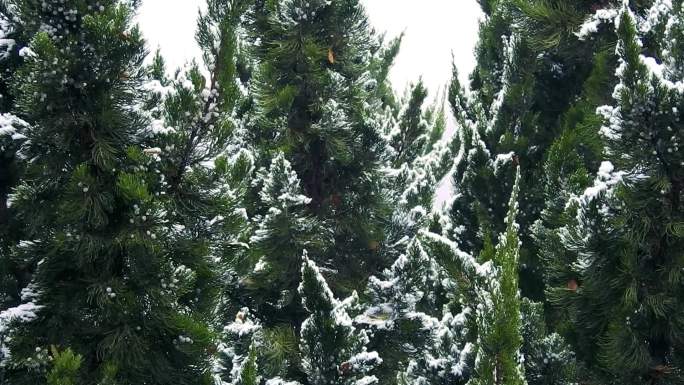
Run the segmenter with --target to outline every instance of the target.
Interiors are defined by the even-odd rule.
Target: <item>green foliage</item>
[[[303,312],[296,290],[298,282],[291,278],[297,275],[301,267],[299,256],[305,247],[316,252],[324,251],[332,241],[330,231],[318,220],[306,213],[306,206],[311,200],[303,195],[298,177],[282,153],[273,158],[270,169],[259,171],[256,182],[262,186],[260,193],[260,204],[266,214],[260,218],[256,218],[258,225],[250,240],[252,246],[250,256],[253,259],[243,277],[243,285],[253,310],[257,312],[264,323],[270,327],[281,323],[297,325],[303,320]]]
[[[239,376],[234,383],[237,385],[258,385],[259,383],[258,368],[256,360],[256,349],[253,345],[249,351],[248,355],[241,367]]]
[[[470,383],[475,385],[510,384],[526,384],[524,368],[520,352],[523,342],[521,331],[522,326],[518,282],[519,238],[517,233],[518,229],[515,221],[518,209],[518,197],[520,182],[520,171],[518,170],[510,200],[506,232],[502,234],[495,250],[485,247],[481,259],[493,262],[495,267],[494,274],[485,278],[484,286],[480,288],[483,303],[477,307],[475,318],[478,331],[474,376]]]
[[[579,378],[586,380],[586,373],[580,377],[579,373],[583,367],[576,362],[576,357],[570,346],[563,337],[556,333],[549,331],[546,325],[542,303],[535,303],[523,297],[521,301],[522,329],[523,344],[520,352],[525,358],[525,376],[528,384],[532,385],[573,384],[577,383]]]
[[[537,0],[533,1],[515,0],[511,2],[514,9],[523,15],[523,22],[518,27],[523,29],[531,39],[532,46],[539,50],[546,50],[568,44],[576,40],[574,33],[578,25],[581,25],[584,20],[587,1],[566,2],[562,1]]]
[[[557,242],[564,247],[549,252],[548,297],[556,307],[557,328],[566,335],[576,348],[578,355],[592,371],[584,377],[597,377],[607,383],[641,383],[668,384],[681,382],[681,374],[677,368],[681,358],[676,346],[680,345],[679,294],[681,290],[679,250],[682,236],[670,230],[680,221],[678,176],[680,163],[675,152],[681,95],[668,79],[652,72],[646,52],[662,49],[657,40],[640,40],[640,30],[633,13],[641,9],[623,6],[617,22],[619,68],[617,72],[618,82],[613,93],[613,106],[599,108],[603,122],[601,132],[605,148],[602,155],[610,161],[602,164],[592,185],[588,180],[597,151],[579,153],[580,157],[557,157],[569,161],[564,184],[562,190],[568,206],[563,210],[561,200],[548,217],[549,227],[558,229],[545,232],[544,242]],[[601,63],[597,62],[594,78],[587,81],[587,103],[601,103],[601,94],[594,91],[601,85]],[[582,120],[560,145],[576,149],[584,146],[583,141],[570,142],[583,128]],[[677,45],[676,29],[669,27],[661,37],[666,45]],[[643,32],[647,38],[657,34],[666,17],[654,18],[652,30]],[[672,20],[680,20],[681,4],[673,10]],[[671,77],[675,74],[669,62],[662,63]],[[586,121],[595,126],[590,116]],[[552,166],[558,160],[550,158]]]
[[[684,12],[682,0],[577,0],[479,0],[485,15],[480,25],[476,67],[466,91],[454,66],[449,88],[432,99],[420,80],[398,99],[387,77],[403,37],[374,36],[359,0],[210,0],[198,19],[196,37],[203,59],[169,75],[159,52],[143,67],[147,54],[139,30],[132,25],[138,0],[73,0],[66,3],[0,0],[2,36],[0,61],[0,327],[2,349],[0,382],[14,384],[260,384],[278,385],[347,384],[478,385],[625,384],[674,385],[684,383],[684,304],[682,127],[684,61]],[[453,137],[447,137],[447,100],[457,126]]]
[[[54,381],[81,383],[204,383],[208,376],[208,348],[213,338],[202,315],[194,311],[195,285],[202,272],[191,258],[174,253],[179,242],[166,226],[171,218],[162,171],[158,166],[159,151],[149,149],[141,138],[148,121],[139,109],[143,70],[141,63],[146,54],[139,31],[130,25],[135,12],[128,2],[109,1],[94,8],[88,1],[73,1],[66,13],[50,2],[38,7],[35,2],[16,0],[10,4],[27,27],[40,24],[42,31],[33,37],[25,63],[13,78],[17,110],[30,124],[24,151],[31,160],[21,185],[15,190],[17,217],[26,222],[26,240],[13,250],[13,257],[21,260],[26,255],[39,256],[40,262],[23,297],[37,309],[9,329],[11,357],[3,364],[2,375],[18,385],[42,380],[46,375]],[[74,356],[64,353],[56,360],[55,372],[49,372],[44,346],[69,345]],[[77,372],[72,362],[81,356]]]
[[[78,372],[82,364],[82,356],[75,354],[70,348],[60,352],[55,346],[51,346],[52,362],[52,368],[47,375],[47,385],[77,385]]]

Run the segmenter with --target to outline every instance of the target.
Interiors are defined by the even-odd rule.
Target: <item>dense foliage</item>
[[[684,4],[683,0],[479,0],[483,13],[475,55],[478,64],[463,85],[456,67],[445,90],[432,96],[420,79],[397,95],[387,77],[403,41],[374,33],[360,0],[208,0],[197,20],[196,41],[203,55],[180,69],[167,69],[161,54],[150,55],[134,19],[139,0],[0,0],[0,383],[66,385],[214,384],[267,385],[533,385],[684,384],[684,153],[680,148],[684,134]]]

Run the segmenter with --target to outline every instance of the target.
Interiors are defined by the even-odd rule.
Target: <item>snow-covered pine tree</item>
[[[227,384],[239,384],[260,383],[255,380],[260,377],[259,364],[259,355],[256,350],[263,348],[263,327],[252,316],[248,308],[243,308],[237,312],[234,321],[226,325],[221,332],[221,342],[218,346],[218,358],[217,363],[213,369],[216,385]]]
[[[449,171],[453,160],[454,152],[451,146],[453,142],[445,134],[447,129],[446,94],[437,93],[432,102],[426,103],[427,94],[421,81],[408,87],[397,107],[397,118],[390,121],[391,125],[385,128],[385,135],[389,144],[387,153],[390,157],[387,168],[387,187],[394,203],[393,217],[388,227],[386,246],[383,250],[389,259],[394,261],[405,252],[409,243],[416,235],[419,229],[427,225],[434,212],[433,207],[442,206],[438,191],[445,176]],[[398,162],[396,157],[399,147],[415,154]],[[401,133],[411,133],[407,135]]]
[[[517,225],[511,220],[506,233],[501,234],[501,243],[496,247],[489,245],[481,252],[481,263],[470,254],[459,249],[457,244],[445,237],[426,231],[421,232],[419,237],[424,247],[447,273],[451,281],[450,303],[445,307],[443,319],[435,323],[433,336],[410,362],[405,372],[398,378],[406,383],[429,384],[434,383],[483,384],[512,383],[526,383],[522,366],[522,351],[520,300],[517,288],[517,266],[518,250]],[[511,206],[510,212],[514,213],[516,206]]]
[[[301,180],[304,194],[311,199],[306,211],[325,222],[334,233],[334,247],[314,256],[322,265],[337,270],[330,283],[335,291],[348,294],[355,288],[360,288],[368,277],[379,270],[385,262],[379,252],[384,240],[383,222],[389,211],[381,186],[382,176],[380,170],[384,144],[377,119],[383,105],[377,89],[381,71],[377,71],[377,39],[371,34],[363,7],[358,0],[329,1],[323,0],[256,1],[249,15],[247,28],[253,47],[254,60],[257,64],[253,81],[256,113],[249,131],[250,143],[259,151],[260,165],[267,165],[278,150],[282,151]]]
[[[449,301],[449,289],[444,289],[452,283],[432,257],[425,252],[416,234],[429,223],[436,189],[450,167],[451,149],[447,138],[443,138],[446,127],[445,98],[438,95],[431,104],[426,104],[427,92],[421,81],[408,88],[403,98],[398,101],[396,117],[389,120],[384,132],[390,147],[388,152],[390,156],[387,168],[388,188],[395,204],[392,218],[387,230],[387,243],[382,253],[395,262],[380,275],[370,278],[367,290],[370,300],[369,309],[355,320],[373,330],[370,346],[380,352],[384,362],[377,373],[380,383],[394,384],[400,375],[402,381],[412,381],[426,375],[435,380],[449,381],[456,376],[445,375],[453,361],[458,366],[459,359],[442,358],[439,365],[430,366],[431,358],[439,354],[434,348],[450,352],[458,351],[460,342],[453,337],[454,318],[445,306]],[[397,156],[401,152],[410,152],[411,156]],[[407,374],[407,367],[412,359],[412,370]]]
[[[27,285],[30,278],[31,261],[18,261],[14,258],[10,258],[10,248],[18,243],[21,237],[21,228],[20,223],[14,214],[9,198],[12,188],[18,184],[23,170],[23,161],[19,152],[25,137],[22,132],[28,124],[13,113],[14,103],[11,87],[12,78],[22,62],[19,52],[24,43],[24,34],[19,31],[22,27],[7,4],[0,3],[0,309],[18,305],[20,300],[20,290]]]
[[[457,283],[437,262],[423,246],[422,237],[415,237],[410,243],[405,253],[384,273],[382,278],[371,277],[369,284],[369,294],[373,304],[354,320],[363,325],[372,331],[371,347],[378,350],[384,361],[377,372],[381,384],[439,384],[465,383],[472,362],[471,347],[466,337],[467,330],[465,322],[466,318],[455,295]]]
[[[16,30],[18,26],[13,14],[6,3],[0,5],[0,75],[0,132],[0,234],[4,234],[3,239],[9,236],[7,229],[9,218],[7,200],[12,186],[16,185],[19,173],[16,156],[17,151],[23,139],[21,133],[22,127],[21,120],[11,114],[14,103],[14,98],[10,91],[10,82],[21,61],[19,53],[19,48],[22,44],[20,33]]]
[[[377,44],[373,44],[371,48],[372,55],[369,69],[372,79],[376,82],[375,91],[375,97],[380,98],[382,107],[390,114],[391,119],[385,119],[379,124],[384,125],[393,123],[397,116],[398,112],[398,104],[395,93],[389,78],[390,71],[400,50],[404,34],[400,35],[386,42],[386,35],[380,35],[377,40]]]
[[[254,260],[247,266],[249,270],[241,274],[238,290],[240,297],[238,301],[246,305],[256,314],[263,325],[262,342],[259,348],[258,359],[268,361],[262,367],[261,374],[266,378],[280,377],[302,381],[304,375],[298,365],[300,360],[296,340],[297,330],[307,316],[297,289],[299,283],[291,278],[300,274],[302,251],[307,248],[317,252],[324,251],[331,243],[332,234],[320,221],[307,212],[306,206],[311,200],[303,194],[299,179],[282,152],[273,158],[270,167],[259,171],[254,181],[255,185],[261,186],[259,208],[267,214],[254,217],[255,229],[250,241],[249,257]]]
[[[144,84],[147,98],[142,107],[151,122],[143,132],[145,143],[162,154],[159,165],[165,189],[169,226],[173,231],[173,254],[183,256],[182,263],[197,274],[192,298],[195,307],[201,306],[203,311],[221,313],[212,315],[222,329],[234,304],[230,298],[236,261],[246,253],[246,242],[248,237],[246,211],[242,206],[244,196],[248,188],[254,164],[251,153],[244,149],[237,148],[235,137],[240,135],[240,122],[235,118],[237,108],[245,96],[240,92],[237,68],[241,53],[238,41],[238,26],[247,4],[243,0],[207,0],[206,12],[199,15],[196,39],[203,53],[204,73],[195,61],[185,68],[177,70],[171,80],[167,77],[163,59],[158,53],[148,71],[149,79]]]
[[[301,269],[302,280],[298,289],[304,306],[309,316],[302,324],[300,346],[302,357],[302,367],[307,377],[308,383],[326,385],[346,384],[363,385],[377,383],[377,377],[371,374],[374,368],[383,362],[376,351],[367,351],[368,337],[365,330],[355,328],[348,312],[356,306],[359,299],[355,292],[348,298],[343,301],[337,301],[314,261],[310,260],[305,250]]]
[[[331,243],[331,235],[329,230],[307,212],[306,207],[312,200],[303,195],[300,180],[283,154],[279,153],[273,157],[270,168],[259,171],[254,183],[261,185],[260,204],[266,213],[263,217],[255,218],[258,224],[250,240],[254,269],[244,276],[242,284],[246,290],[251,309],[258,314],[266,325],[273,326],[280,324],[299,325],[305,317],[297,292],[298,282],[292,280],[292,276],[298,274],[301,269],[301,261],[299,257],[304,249],[322,253]]]
[[[528,142],[536,151],[531,162],[525,165],[534,178],[531,187],[541,179],[545,180],[544,188],[523,188],[522,213],[531,213],[520,220],[524,230],[543,217],[551,218],[550,204],[562,204],[564,195],[558,191],[561,178],[574,178],[574,183],[583,183],[579,174],[573,174],[573,167],[580,164],[586,169],[595,170],[599,167],[598,155],[601,151],[601,145],[596,130],[599,120],[595,112],[596,103],[605,102],[607,84],[612,81],[614,34],[602,26],[603,15],[611,12],[611,2],[581,1],[576,2],[556,1],[522,1],[516,0],[511,2],[516,22],[514,29],[525,38],[536,55],[537,69],[534,74],[535,81],[532,110],[537,116],[537,131]],[[528,285],[523,285],[523,293],[538,300],[542,298],[542,281],[547,254],[541,249],[554,243],[537,242],[535,237],[530,237],[531,231],[524,231],[521,253],[523,264],[523,282],[534,282],[533,292]],[[585,18],[589,18],[597,33],[588,38],[582,24]],[[552,161],[559,174],[548,175],[549,166]]]
[[[239,69],[244,58],[240,41],[240,22],[248,3],[241,0],[207,0],[206,12],[199,14],[196,39],[203,52],[204,71],[194,62],[185,68],[177,71],[172,79],[167,78],[162,59],[158,54],[148,71],[150,78],[144,85],[148,96],[143,108],[148,113],[151,123],[144,133],[148,144],[156,147],[164,154],[160,166],[167,190],[170,226],[173,230],[173,253],[184,257],[181,262],[196,275],[187,305],[208,318],[217,330],[216,353],[212,363],[212,372],[218,383],[250,383],[256,380],[256,351],[249,354],[253,334],[262,327],[251,322],[247,309],[241,309],[241,299],[236,292],[237,273],[249,258],[249,229],[247,211],[244,205],[253,177],[254,161],[252,153],[242,146],[241,105],[250,97],[241,91],[242,78]],[[230,317],[237,311],[240,316],[230,323]],[[239,370],[245,364],[247,369]]]
[[[684,100],[681,55],[684,38],[682,2],[655,1],[645,17],[637,16],[638,9],[626,4],[613,15],[617,29],[619,66],[617,73],[619,81],[613,93],[614,105],[598,108],[606,120],[601,132],[606,144],[605,155],[608,160],[602,163],[594,184],[570,200],[567,225],[559,230],[563,248],[557,254],[568,261],[572,269],[550,281],[550,300],[565,311],[584,361],[597,368],[603,382],[631,384],[669,384],[682,382],[682,300],[682,234],[678,228],[683,219],[681,207],[683,162],[679,145],[682,139],[681,111]]]
[[[576,354],[565,338],[559,334],[551,331],[547,325],[543,303],[536,303],[526,298],[521,298],[522,333],[523,343],[521,350],[524,360],[525,375],[528,385],[565,385],[576,384],[579,378],[592,384],[585,372],[585,368],[577,360]]]
[[[422,153],[426,140],[426,134],[428,130],[427,122],[423,117],[423,106],[426,100],[428,93],[421,79],[415,85],[411,85],[407,90],[406,100],[404,101],[399,115],[397,124],[389,134],[390,136],[389,141],[393,151],[393,166],[397,167],[405,163],[409,163]]]
[[[437,185],[449,169],[451,152],[447,141],[443,138],[446,127],[446,120],[445,99],[438,94],[430,104],[426,103],[427,92],[421,80],[407,89],[406,94],[399,104],[400,108],[397,121],[386,135],[390,146],[389,150],[390,158],[389,182],[398,204],[399,211],[410,211],[414,209],[422,210],[427,212],[432,206],[435,190]]]
[[[535,187],[544,174],[544,162],[549,148],[566,124],[573,125],[572,119],[581,119],[577,111],[569,111],[583,91],[582,87],[593,69],[593,54],[611,44],[610,38],[596,39],[585,45],[575,33],[586,16],[593,13],[597,5],[591,2],[497,0],[481,2],[486,18],[480,28],[480,40],[476,51],[477,67],[471,76],[470,97],[465,98],[459,86],[451,88],[449,100],[457,119],[464,128],[452,147],[463,147],[463,160],[454,166],[456,193],[463,196],[455,200],[451,222],[461,234],[454,235],[463,250],[469,252],[481,249],[485,236],[492,238],[503,229],[502,225],[513,176],[513,163],[522,165],[520,225],[522,229],[521,268],[523,294],[537,300],[543,299],[542,271],[537,246],[528,230],[539,217],[544,204],[543,191]],[[594,150],[595,142],[586,144],[585,152]],[[502,161],[503,170],[496,166],[497,160]],[[558,116],[567,111],[562,121]]]
[[[480,40],[477,51],[478,65],[472,76],[471,84],[472,94],[470,98],[464,98],[455,71],[449,97],[451,106],[461,127],[449,146],[457,152],[450,174],[454,188],[452,203],[446,206],[450,212],[446,226],[441,231],[457,242],[461,250],[476,255],[498,234],[504,231],[504,221],[507,211],[506,206],[514,180],[515,169],[518,164],[526,166],[522,181],[522,186],[535,181],[533,159],[539,156],[539,147],[534,144],[538,130],[536,115],[533,111],[536,60],[525,39],[512,30],[510,6],[502,1],[493,10],[481,27]],[[520,200],[525,209],[520,218],[521,226],[526,227],[536,208],[531,204],[535,189],[526,189]]]
[[[193,312],[188,302],[197,295],[191,291],[197,274],[182,263],[185,256],[175,255],[168,202],[164,196],[166,186],[160,165],[164,154],[139,142],[146,120],[138,110],[145,52],[140,33],[131,23],[136,1],[75,1],[68,5],[20,0],[8,2],[24,25],[42,26],[28,47],[22,48],[26,62],[14,78],[17,114],[32,123],[26,131],[27,174],[15,193],[16,208],[27,221],[27,239],[19,251],[41,257],[31,283],[22,293],[23,304],[0,313],[0,329],[5,335],[1,370],[5,380],[18,384],[48,381],[111,384],[115,383],[198,384],[211,380],[208,369],[211,334],[204,320]],[[67,377],[52,376],[68,367]]]

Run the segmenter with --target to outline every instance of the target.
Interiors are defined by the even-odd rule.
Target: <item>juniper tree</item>
[[[519,240],[516,219],[518,208],[518,198],[520,178],[520,171],[518,170],[509,205],[510,209],[506,219],[506,232],[501,235],[495,250],[491,248],[484,248],[481,258],[492,261],[495,268],[494,273],[483,279],[480,286],[476,286],[478,291],[477,296],[483,301],[476,305],[474,318],[478,334],[474,349],[476,354],[473,378],[469,383],[474,385],[485,384],[526,384],[522,355],[520,350],[522,346],[520,300],[518,281]]]
[[[49,3],[16,1],[10,2],[23,24],[42,26],[25,51],[28,59],[14,79],[18,115],[32,123],[25,133],[29,141],[24,150],[30,160],[25,179],[15,192],[17,210],[27,223],[27,241],[20,252],[41,257],[30,287],[22,293],[24,303],[3,313],[3,321],[10,321],[8,351],[12,354],[3,361],[3,375],[12,385],[39,382],[52,376],[49,347],[71,351],[82,359],[68,376],[78,383],[206,383],[209,379],[207,356],[212,337],[204,321],[195,315],[188,302],[198,273],[184,265],[183,258],[173,254],[173,232],[165,226],[171,222],[168,202],[163,196],[167,186],[161,172],[159,151],[141,143],[140,133],[145,131],[146,120],[138,110],[145,51],[139,30],[131,25],[135,3],[112,1],[97,4],[83,0],[65,6]]]
[[[680,111],[682,104],[680,58],[682,3],[655,2],[648,18],[638,23],[631,7],[625,5],[616,16],[619,61],[618,84],[615,88],[613,106],[600,107],[599,111],[606,119],[601,132],[606,144],[605,155],[608,160],[602,163],[594,184],[570,201],[568,224],[560,230],[564,247],[560,252],[574,267],[550,282],[553,302],[567,311],[584,359],[602,370],[603,381],[611,383],[642,383],[665,384],[681,382],[681,300],[681,235],[675,224],[681,221],[681,156],[677,149],[681,140]],[[648,48],[665,58],[661,65],[646,53]],[[643,46],[640,36],[650,36],[653,40]]]

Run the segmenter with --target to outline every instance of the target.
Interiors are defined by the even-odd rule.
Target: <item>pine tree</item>
[[[22,44],[13,15],[5,4],[0,4],[0,72],[3,76],[0,80],[0,165],[0,218],[1,231],[4,239],[10,235],[6,228],[9,224],[9,217],[7,201],[11,186],[16,185],[19,170],[17,164],[16,153],[22,141],[22,121],[11,113],[14,102],[14,98],[10,92],[10,80],[16,70],[20,65],[21,59],[19,53],[20,45]]]
[[[529,385],[573,384],[577,383],[578,379],[587,380],[586,370],[581,363],[577,361],[576,354],[566,339],[557,333],[549,331],[546,322],[543,303],[535,303],[526,298],[522,298],[521,303],[522,331],[523,345],[521,349],[524,359],[525,377]]]
[[[682,101],[682,76],[679,52],[682,36],[682,3],[654,2],[648,18],[638,21],[630,6],[625,5],[616,16],[619,60],[618,83],[613,93],[614,105],[599,108],[606,125],[601,131],[606,143],[605,157],[609,160],[602,163],[594,184],[572,199],[568,209],[569,223],[560,230],[564,256],[568,258],[576,275],[551,281],[552,301],[566,311],[586,361],[598,365],[605,382],[668,384],[681,382],[681,291],[681,235],[676,224],[681,222],[681,152],[677,151],[681,139],[680,112]],[[654,52],[665,60],[659,65],[648,53]],[[642,44],[641,35],[651,39]]]
[[[9,196],[13,187],[17,185],[23,172],[23,161],[20,153],[21,147],[25,140],[23,132],[29,124],[13,114],[14,104],[14,97],[11,92],[11,79],[23,62],[19,51],[24,45],[25,37],[20,25],[6,4],[0,2],[0,161],[0,294],[0,309],[18,305],[20,301],[20,290],[28,284],[31,267],[30,261],[18,261],[14,258],[10,258],[10,248],[16,244],[21,237],[21,227],[11,207]]]
[[[379,46],[376,38],[371,35],[363,8],[357,0],[331,1],[318,0],[260,1],[255,3],[249,15],[247,29],[256,66],[252,87],[255,98],[255,112],[249,132],[249,141],[258,151],[260,164],[266,165],[278,151],[282,151],[301,180],[304,194],[312,200],[307,207],[308,213],[326,222],[333,232],[334,247],[327,248],[328,253],[316,254],[317,262],[339,270],[331,283],[335,291],[348,294],[354,289],[362,287],[364,281],[385,263],[379,251],[384,239],[383,224],[388,211],[381,185],[380,163],[384,152],[377,119],[383,108],[379,86],[385,82],[387,63],[379,65],[378,55],[389,60],[395,55],[394,50],[378,54]]]
[[[60,352],[55,348],[53,348],[52,353],[53,360],[54,362],[53,367],[48,374],[46,379],[48,385],[73,385],[77,383],[77,377],[82,361],[82,357],[79,355],[75,355],[70,349]]]
[[[302,323],[300,348],[302,353],[302,366],[310,384],[372,384],[377,382],[377,377],[368,374],[383,361],[375,351],[368,352],[365,346],[368,342],[368,338],[364,330],[358,330],[353,325],[347,310],[359,300],[355,293],[350,298],[341,302],[335,299],[331,291],[316,265],[304,252],[302,267],[302,279],[299,289],[303,304],[310,316]]]
[[[592,108],[577,100],[596,63],[593,59],[595,52],[606,52],[614,39],[604,34],[585,42],[578,32],[585,17],[605,5],[590,1],[567,2],[563,1],[481,1],[486,17],[480,28],[480,40],[476,49],[477,67],[471,76],[470,97],[465,97],[455,76],[449,94],[449,101],[462,131],[451,148],[463,147],[463,156],[453,168],[455,192],[463,195],[454,201],[450,221],[455,227],[444,231],[461,231],[450,236],[467,252],[478,252],[484,244],[484,239],[502,231],[507,208],[501,203],[507,201],[513,177],[514,163],[522,165],[520,225],[522,229],[521,268],[523,294],[536,300],[543,300],[543,272],[539,247],[528,231],[539,218],[546,201],[542,190],[534,187],[544,175],[544,163],[549,149],[563,130],[573,125],[588,125],[596,122]],[[588,167],[595,169],[599,164],[593,157],[599,141],[586,134],[590,129],[583,127],[585,142],[579,155],[587,154]]]
[[[282,153],[273,158],[270,168],[259,172],[255,183],[261,185],[260,198],[261,204],[267,213],[261,218],[257,218],[258,225],[250,240],[253,256],[256,260],[254,269],[243,277],[243,284],[247,290],[252,310],[261,315],[261,319],[266,325],[273,326],[280,324],[299,325],[305,317],[297,293],[297,282],[290,279],[302,269],[299,257],[305,248],[315,251],[323,251],[330,243],[330,233],[321,223],[306,212],[306,206],[312,200],[302,194],[299,179]]]
[[[240,81],[237,68],[241,55],[238,39],[239,19],[245,13],[246,3],[239,0],[208,0],[206,12],[199,15],[196,38],[203,53],[204,73],[196,62],[177,70],[173,78],[168,78],[162,57],[158,53],[148,71],[148,78],[144,85],[147,97],[142,108],[151,122],[142,134],[151,151],[163,154],[158,164],[163,178],[170,227],[173,231],[172,253],[183,257],[182,263],[197,274],[192,302],[215,320],[217,328],[222,326],[234,304],[230,294],[236,261],[244,256],[249,232],[244,201],[254,167],[254,158],[248,150],[237,147],[235,137],[240,135],[240,123],[236,118],[236,111],[245,97],[240,91]]]
[[[32,124],[25,132],[29,162],[25,179],[15,192],[17,209],[27,224],[27,241],[19,251],[41,257],[31,284],[23,293],[22,304],[3,313],[2,329],[11,337],[2,367],[4,378],[13,384],[39,383],[60,369],[48,346],[81,357],[79,365],[69,366],[71,372],[61,380],[81,383],[206,383],[209,379],[207,364],[211,333],[187,301],[198,273],[183,264],[183,259],[173,253],[173,233],[166,226],[170,221],[164,180],[160,167],[160,151],[139,141],[147,120],[138,111],[144,47],[138,28],[130,26],[135,11],[128,2],[109,1],[97,4],[82,0],[66,6],[28,1],[11,1],[11,5],[24,24],[43,26],[25,50],[27,61],[15,77],[18,115]]]
[[[235,293],[237,282],[236,273],[249,255],[248,241],[251,228],[244,204],[250,189],[255,162],[251,152],[241,146],[242,125],[239,112],[249,96],[241,92],[243,48],[239,43],[239,24],[248,3],[240,0],[208,0],[206,10],[198,19],[196,40],[202,50],[204,71],[194,62],[176,72],[173,78],[168,78],[162,57],[158,53],[148,71],[149,79],[144,85],[148,95],[143,107],[151,122],[144,133],[146,143],[163,154],[159,166],[165,182],[170,226],[173,230],[172,253],[181,257],[184,268],[192,272],[195,278],[183,303],[210,323],[218,337],[209,349],[217,353],[211,361],[213,375],[221,381],[248,383],[257,377],[241,378],[242,374],[256,373],[256,361],[248,365],[249,370],[239,371],[247,352],[242,351],[245,335],[234,336],[227,324],[229,316],[243,305]],[[247,310],[238,312],[247,318]],[[251,334],[247,346],[251,344]]]
[[[426,141],[425,134],[428,132],[427,121],[423,119],[423,113],[422,108],[428,94],[426,89],[421,80],[416,84],[411,86],[408,90],[408,99],[405,103],[400,114],[398,123],[394,131],[390,133],[390,143],[393,149],[394,155],[393,163],[395,167],[411,161],[421,154]]]
[[[378,369],[379,383],[396,383],[398,374],[403,373],[409,365],[410,360],[414,359],[417,352],[423,352],[433,346],[433,338],[446,338],[451,331],[440,322],[444,313],[449,313],[445,308],[449,301],[448,294],[455,285],[422,246],[420,239],[416,237],[409,243],[405,253],[399,256],[392,266],[385,271],[381,277],[371,277],[367,288],[371,303],[364,313],[355,318],[355,322],[371,330],[371,346],[378,351],[384,362]],[[446,350],[455,350],[453,346],[459,342],[452,339],[445,343]],[[410,375],[416,377],[420,376],[418,368],[413,368]],[[433,372],[438,372],[439,368],[433,368]],[[445,314],[444,318],[454,318]],[[444,366],[451,364],[444,361]]]
[[[392,159],[390,163],[390,187],[396,194],[400,209],[404,211],[415,209],[429,209],[432,205],[436,187],[448,170],[450,161],[451,149],[443,136],[446,129],[446,121],[445,100],[438,95],[430,105],[426,104],[427,92],[420,80],[416,85],[411,85],[402,101],[398,120],[387,134],[389,143],[391,147],[390,155]]]
[[[536,60],[525,39],[510,29],[510,12],[505,5],[498,5],[496,11],[481,28],[481,40],[478,47],[478,66],[472,77],[473,95],[465,99],[458,83],[451,86],[449,100],[461,128],[450,147],[458,153],[450,172],[456,197],[449,205],[449,225],[441,230],[458,243],[461,250],[477,255],[493,237],[504,230],[503,225],[507,210],[506,205],[513,182],[515,167],[520,164],[524,167],[522,185],[534,183],[538,169],[534,164],[543,148],[537,144],[539,128],[536,115],[533,110],[534,102]],[[534,189],[526,189],[520,201],[524,208],[521,212],[521,226],[528,227],[537,210],[534,203],[538,200]],[[540,289],[534,284],[525,290],[537,296]],[[533,254],[531,250],[523,249],[524,261]],[[501,75],[492,78],[492,71]],[[454,83],[458,81],[454,72]],[[535,282],[530,278],[525,282]]]

